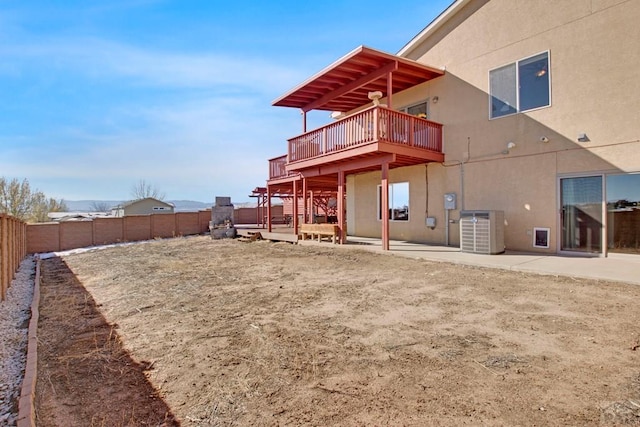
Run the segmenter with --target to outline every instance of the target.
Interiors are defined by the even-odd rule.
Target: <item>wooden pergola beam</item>
[[[325,103],[340,96],[359,88],[373,81],[381,78],[398,69],[398,61],[393,61],[374,71],[338,88],[330,92],[301,108],[304,111],[309,111],[317,108],[321,106]]]

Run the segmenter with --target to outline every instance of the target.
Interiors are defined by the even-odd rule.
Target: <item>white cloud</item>
[[[90,104],[91,100],[80,98],[80,104],[71,106],[63,93],[59,103],[50,104],[61,109],[74,108],[49,120],[19,134],[0,133],[0,170],[3,176],[28,178],[33,186],[54,197],[70,199],[88,198],[125,199],[132,184],[143,178],[155,184],[171,198],[189,198],[211,201],[214,195],[229,195],[242,202],[254,187],[264,185],[268,174],[268,159],[286,153],[286,139],[299,133],[301,126],[298,113],[294,110],[271,107],[270,102],[318,70],[306,70],[298,63],[281,63],[273,60],[233,53],[198,52],[188,53],[143,47],[96,38],[36,38],[29,34],[15,38],[15,43],[0,45],[4,66],[0,64],[0,73],[13,79],[29,74],[47,81],[40,88],[30,87],[29,91],[46,90],[48,85],[67,84],[67,78],[75,79],[67,90],[90,94],[94,85],[108,91],[104,97],[94,100],[100,105],[85,115],[82,102]],[[135,89],[134,96],[126,96]]]
[[[212,52],[182,53],[161,50],[156,48],[145,48],[94,38],[89,38],[68,40],[59,39],[35,40],[0,47],[0,54],[14,65],[4,71],[15,70],[21,62],[23,67],[31,66],[30,61],[47,63],[47,67],[64,69],[73,73],[99,79],[125,79],[130,84],[179,88],[212,88],[222,86],[229,88],[247,88],[260,93],[277,93],[304,79],[309,74],[295,66],[276,63],[264,58]]]
[[[230,195],[239,201],[247,201],[247,195],[256,186],[264,186],[268,173],[268,159],[286,153],[286,140],[297,132],[297,121],[291,120],[291,111],[258,105],[259,101],[248,97],[211,97],[202,99],[188,99],[181,103],[139,106],[130,106],[121,109],[113,120],[117,122],[138,122],[144,124],[134,129],[120,128],[110,136],[82,127],[66,127],[49,136],[49,143],[44,146],[30,144],[31,140],[25,137],[22,143],[6,150],[0,161],[0,168],[6,176],[27,176],[32,183],[45,191],[49,185],[55,194],[56,183],[63,183],[67,188],[78,187],[56,197],[67,198],[126,198],[131,184],[143,178],[155,183],[172,198],[190,197],[201,200],[210,200],[213,192],[219,195]],[[103,196],[94,193],[99,191],[111,191]]]

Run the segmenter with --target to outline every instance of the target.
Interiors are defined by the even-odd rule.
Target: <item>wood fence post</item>
[[[4,214],[0,214],[0,300],[6,299],[6,293],[13,279],[14,279],[20,264],[26,255],[26,223],[16,218]]]
[[[7,225],[7,219],[4,214],[0,214],[0,294],[1,300],[5,299],[6,290],[8,286],[7,279],[8,273],[8,261],[9,255],[7,249],[7,240],[8,236]]]
[[[64,236],[62,222],[58,222],[57,224],[58,232],[58,246],[56,250],[59,251],[60,251],[63,246],[63,234]]]
[[[92,220],[92,234],[91,238],[92,246],[96,246],[96,225],[95,220]]]

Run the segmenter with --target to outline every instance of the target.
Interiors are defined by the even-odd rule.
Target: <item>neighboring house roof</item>
[[[446,23],[465,6],[473,0],[456,0],[419,33],[404,46],[397,54],[399,56],[406,57],[418,46],[422,43]]]
[[[51,212],[47,214],[49,219],[60,222],[65,221],[90,221],[95,218],[99,218],[112,217],[111,213],[99,212]]]
[[[165,202],[156,198],[148,197],[147,198],[139,199],[126,202],[119,205],[111,209],[120,209],[145,201],[151,200],[161,205],[163,205],[169,207],[176,207],[171,203]]]
[[[432,79],[444,75],[443,70],[425,65],[415,61],[363,46],[359,46],[300,85],[274,101],[271,105],[300,108],[304,111],[321,110],[347,112],[371,102],[368,96],[370,92],[380,91],[387,94],[387,75],[392,72],[392,93],[396,93]]]

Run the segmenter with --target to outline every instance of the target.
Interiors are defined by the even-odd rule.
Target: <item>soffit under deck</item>
[[[272,105],[299,108],[304,111],[319,110],[346,112],[364,106],[372,101],[367,97],[370,92],[379,91],[387,96],[387,73],[392,72],[392,94],[412,87],[443,75],[445,71],[404,58],[366,47],[360,46],[289,92],[274,101]]]

